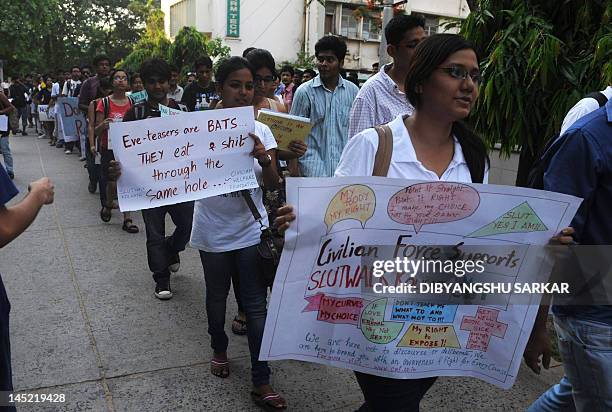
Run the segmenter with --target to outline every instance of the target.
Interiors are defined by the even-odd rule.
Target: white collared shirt
[[[167,94],[167,98],[172,99],[179,103],[181,102],[184,91],[184,89],[179,85],[178,84],[176,88],[173,92],[169,90]]]
[[[569,110],[564,119],[562,125],[560,132],[560,135],[564,134],[577,120],[586,115],[596,110],[600,107],[596,99],[592,98],[584,98],[579,101]],[[601,91],[608,99],[612,99],[612,86],[608,86],[605,90]]]
[[[390,122],[399,115],[412,115],[414,108],[408,101],[405,93],[401,92],[396,84],[386,72],[393,66],[391,64],[382,67],[380,71],[365,82],[354,101],[351,109],[349,121],[349,138],[366,129],[370,128]]]
[[[460,144],[455,137],[453,158],[440,178],[435,172],[428,169],[418,160],[408,131],[404,124],[403,115],[399,115],[388,124],[393,133],[393,149],[391,161],[387,177],[419,180],[438,181],[471,182],[471,175]],[[373,171],[376,153],[378,148],[378,135],[375,129],[369,128],[351,138],[344,149],[338,166],[335,172],[335,176],[371,176]],[[483,182],[488,184],[488,171],[486,169]]]

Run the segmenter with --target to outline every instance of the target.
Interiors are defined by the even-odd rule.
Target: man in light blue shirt
[[[341,77],[340,72],[343,66],[347,48],[346,43],[340,38],[332,36],[325,36],[316,43],[315,48],[319,76],[301,85],[294,94],[291,110],[291,114],[311,118],[312,129],[306,141],[308,149],[304,156],[299,159],[300,171],[303,177],[332,177],[340,159],[342,151],[348,140],[349,111],[359,90],[357,86]]]

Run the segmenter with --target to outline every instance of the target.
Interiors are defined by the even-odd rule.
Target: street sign
[[[240,37],[240,0],[227,0],[227,28],[226,35],[227,37],[238,38]]]

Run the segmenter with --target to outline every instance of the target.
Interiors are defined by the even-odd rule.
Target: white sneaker
[[[47,135],[45,134],[41,134],[36,138],[40,139],[44,139],[47,138]]]
[[[72,150],[67,149],[66,151],[65,149],[65,154],[72,154]]]
[[[169,279],[168,279],[156,283],[155,294],[156,297],[161,300],[168,300],[172,298],[173,296],[170,285],[170,283]]]

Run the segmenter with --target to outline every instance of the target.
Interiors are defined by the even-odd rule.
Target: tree
[[[170,47],[168,53],[168,60],[177,67],[183,75],[187,72],[193,70],[195,61],[199,58],[204,56],[208,56],[217,61],[221,58],[230,56],[231,52],[231,48],[223,43],[221,38],[216,38],[207,40],[205,36],[193,27],[185,27],[181,28],[177,34],[174,41]]]
[[[145,12],[159,5],[159,0],[3,0],[0,16],[0,58],[6,61],[5,68],[8,75],[35,71],[46,72],[53,69],[66,68],[71,64],[90,63],[97,53],[107,53],[114,62],[125,56],[131,51],[131,46],[137,42],[145,28]]]
[[[178,33],[169,49],[168,56],[169,61],[181,70],[185,68],[189,71],[197,59],[203,56],[207,55],[206,39],[204,35],[198,31],[193,27],[182,27]]]
[[[599,0],[481,0],[462,25],[461,33],[475,44],[480,57],[483,81],[480,87],[481,96],[472,115],[473,126],[489,145],[500,143],[502,153],[507,155],[516,147],[522,148],[516,185],[525,186],[529,169],[549,138],[557,133],[564,116],[571,106],[588,92],[601,89],[612,81],[612,2]]]
[[[171,43],[165,36],[164,27],[164,14],[160,9],[150,10],[148,14],[145,33],[143,35],[134,46],[130,54],[126,57],[124,61],[118,63],[117,65],[131,72],[136,72],[145,60],[152,58],[159,58],[166,59]]]

